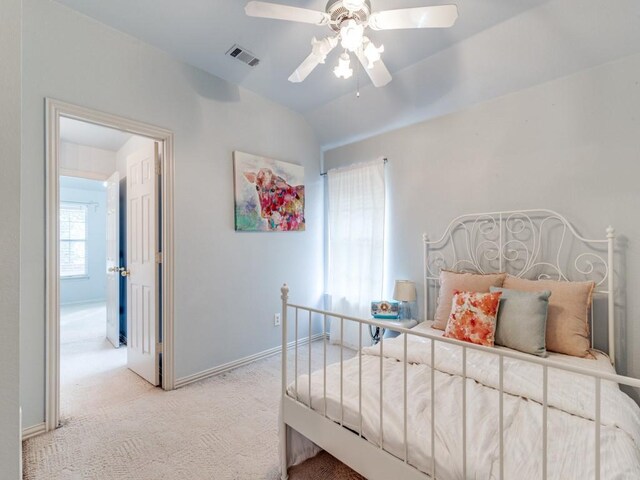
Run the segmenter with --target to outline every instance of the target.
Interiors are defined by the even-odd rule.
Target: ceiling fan
[[[370,0],[329,0],[325,12],[290,6],[259,1],[249,1],[244,10],[248,16],[285,20],[320,25],[327,25],[335,33],[320,39],[312,37],[312,51],[308,56],[290,76],[289,81],[295,83],[302,82],[319,64],[324,63],[329,53],[340,44],[344,51],[340,56],[338,65],[332,70],[337,77],[346,79],[352,77],[353,71],[350,65],[350,53],[355,54],[376,87],[382,87],[391,81],[391,75],[381,59],[381,54],[384,50],[384,45],[377,46],[364,34],[367,28],[374,30],[385,30],[419,28],[447,28],[454,24],[458,16],[457,5],[428,6],[372,12]]]

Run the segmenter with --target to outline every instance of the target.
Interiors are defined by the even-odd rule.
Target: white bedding
[[[595,424],[594,379],[549,368],[548,413],[548,479],[580,479],[595,478]],[[536,479],[542,477],[542,367],[527,362],[504,358],[504,406],[505,478]],[[467,350],[467,478],[488,479],[499,478],[499,418],[498,357],[487,353]],[[437,479],[462,479],[462,348],[436,341],[435,360],[435,450]],[[601,415],[601,474],[603,479],[640,479],[640,408],[613,383],[603,381]],[[408,341],[408,461],[422,471],[431,473],[431,340],[409,335]],[[403,339],[385,339],[383,354],[384,448],[404,460],[403,427]],[[380,438],[379,346],[364,348],[362,356],[362,389],[363,436],[378,446]],[[358,357],[344,362],[344,425],[355,431],[359,430],[358,397]],[[340,363],[327,366],[327,416],[340,422]],[[615,373],[605,355],[598,355],[596,360],[550,354],[551,360]],[[313,409],[324,414],[323,387],[323,370],[311,374],[311,400]],[[305,442],[291,441],[289,458],[300,461],[314,452],[307,444],[305,453],[299,449]],[[308,374],[298,376],[298,399],[308,405]],[[415,328],[434,334],[442,333],[423,324]],[[288,395],[295,397],[294,384],[288,386]]]

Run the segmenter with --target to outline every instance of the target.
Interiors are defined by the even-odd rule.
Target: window
[[[331,296],[332,308],[357,316],[367,316],[370,311],[370,301],[382,299],[384,259],[385,184],[383,159],[374,162],[328,171],[328,292]],[[357,348],[359,343],[358,337],[359,325],[354,322],[345,322],[343,344]],[[330,330],[331,341],[335,342],[340,339],[340,321],[332,318]]]
[[[62,203],[60,207],[60,278],[71,277],[84,276],[88,275],[87,266],[87,206],[83,204],[76,204]]]

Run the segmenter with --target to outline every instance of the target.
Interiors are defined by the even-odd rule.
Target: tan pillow
[[[552,292],[549,298],[546,332],[546,350],[581,357],[590,356],[589,311],[591,306],[592,294],[595,287],[594,282],[576,282],[545,280],[527,280],[508,275],[504,282],[504,288],[530,292],[548,290]]]
[[[445,330],[452,308],[452,303],[454,291],[470,292],[489,293],[491,287],[502,287],[507,273],[485,274],[466,273],[442,270],[440,274],[440,288],[433,326],[435,329]]]

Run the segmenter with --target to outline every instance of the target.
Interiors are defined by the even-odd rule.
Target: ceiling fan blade
[[[290,76],[288,80],[293,83],[299,83],[305,80],[308,75],[320,64],[324,62],[327,56],[338,44],[338,36],[326,37],[318,40],[314,37],[311,42],[312,44],[312,51],[294,72]]]
[[[259,1],[249,1],[245,7],[245,13],[249,16],[275,19],[292,21],[319,25],[323,25],[327,24],[329,20],[329,16],[324,12],[278,4]]]
[[[443,5],[441,6],[431,6],[392,10],[376,12],[371,15],[369,21],[369,26],[375,30],[405,29],[414,28],[447,28],[452,26],[458,17],[458,10],[456,5]]]
[[[369,63],[362,49],[357,49],[356,55],[375,87],[382,87],[388,84],[392,80],[392,76],[381,59],[374,62],[372,68],[368,68]]]
[[[321,63],[316,56],[311,53],[298,67],[290,76],[288,80],[293,83],[299,83],[305,80],[308,75]]]

